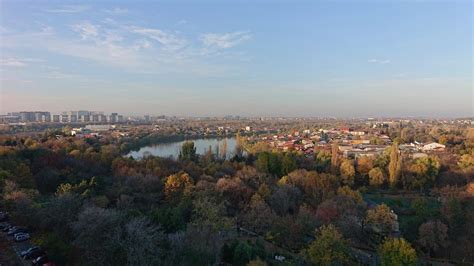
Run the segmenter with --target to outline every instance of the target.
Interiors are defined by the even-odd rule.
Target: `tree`
[[[224,138],[221,145],[220,150],[221,155],[223,156],[220,156],[224,159],[226,159],[227,153],[227,139]]]
[[[462,155],[460,159],[459,160],[458,164],[461,169],[466,169],[466,170],[470,168],[474,168],[474,149],[471,154],[466,154]]]
[[[336,225],[346,237],[359,237],[361,232],[360,229],[360,225],[364,219],[366,204],[363,202],[361,194],[357,191],[352,190],[346,186],[338,189],[338,195],[330,199],[324,201],[317,207],[316,216],[317,220],[326,224],[330,223]]]
[[[297,213],[301,198],[301,191],[297,187],[285,184],[281,184],[283,185],[279,185],[271,195],[269,200],[269,204],[277,215],[284,216],[289,213]]]
[[[54,228],[56,232],[62,235],[67,235],[70,231],[71,224],[76,221],[79,214],[81,210],[82,204],[80,197],[78,195],[69,193],[52,198],[49,203],[47,208],[42,208],[40,212],[40,224],[42,228]]]
[[[193,182],[192,178],[186,173],[184,172],[180,172],[180,173],[168,176],[166,179],[164,186],[164,191],[165,195],[168,200],[177,200],[179,201],[182,196],[190,192]]]
[[[338,143],[334,141],[331,147],[331,169],[333,174],[336,174],[338,169],[338,163],[339,165],[338,158],[338,149],[339,151]]]
[[[401,168],[401,160],[399,152],[398,144],[394,143],[391,148],[390,153],[389,174],[389,180],[388,178],[389,183],[392,188],[396,186],[398,183],[400,178]]]
[[[354,166],[353,161],[349,160],[345,160],[341,163],[340,167],[340,171],[342,179],[343,184],[348,185],[350,186],[354,184],[355,169]]]
[[[383,172],[381,168],[377,167],[375,167],[369,171],[369,182],[371,186],[378,187],[382,185],[385,181],[384,173]]]
[[[255,193],[251,199],[250,205],[247,209],[243,214],[242,219],[243,226],[251,230],[260,234],[264,234],[270,229],[273,222],[277,217],[272,211],[268,205],[259,194]]]
[[[237,158],[241,158],[243,156],[245,141],[240,135],[240,133],[239,131],[236,135],[236,142],[235,149],[234,153]]]
[[[234,227],[234,221],[225,215],[225,209],[224,202],[218,202],[212,198],[208,197],[200,196],[193,200],[193,205],[192,222],[187,226],[186,237],[188,242],[185,246],[186,253],[194,253],[194,258],[190,258],[194,263],[191,264],[208,265],[213,264],[219,256],[221,248],[228,236],[228,232]],[[204,261],[197,263],[197,257]],[[188,265],[191,263],[187,263],[184,265]]]
[[[315,233],[315,237],[316,239],[312,242],[310,244],[306,251],[307,256],[310,262],[316,265],[331,265],[335,263],[342,264],[348,261],[349,255],[349,248],[347,242],[343,237],[341,233],[337,230],[335,226],[330,224],[331,225],[324,225],[318,229]]]
[[[331,153],[327,151],[322,150],[318,152],[315,159],[316,161],[316,170],[319,172],[326,172],[330,169],[328,169],[331,164],[331,158],[332,160]]]
[[[291,172],[297,168],[296,161],[294,157],[291,153],[286,153],[283,158],[282,163],[282,174],[285,175]]]
[[[275,153],[271,152],[270,154],[269,152],[269,160],[268,169],[269,173],[270,173],[277,176],[281,176],[282,174],[282,158],[281,153]],[[290,168],[292,167],[290,166],[289,166]]]
[[[414,135],[413,134],[410,130],[410,129],[405,127],[405,128],[402,129],[400,133],[400,138],[404,143],[408,143],[413,140]]]
[[[181,148],[181,150],[179,154],[179,158],[180,160],[195,161],[197,157],[196,154],[196,149],[194,145],[194,142],[190,141],[185,141],[187,142],[184,142]]]
[[[258,258],[255,260],[249,261],[249,263],[247,263],[247,266],[267,266],[267,263],[259,258]]]
[[[450,238],[454,238],[460,234],[461,234],[463,226],[466,220],[466,214],[463,209],[461,201],[457,198],[454,197],[449,199],[444,202],[441,210],[444,220],[448,223],[450,230]]]
[[[428,157],[418,158],[412,163],[410,167],[410,172],[415,176],[411,183],[411,187],[419,187],[420,189],[424,188],[428,185],[433,184],[437,177],[440,169],[440,162],[436,157],[430,156]]]
[[[402,265],[407,266],[413,265],[417,265],[417,258],[415,249],[411,246],[409,242],[408,242],[402,238],[395,238],[391,239],[387,239],[378,249],[378,253],[380,257],[381,262],[380,262],[382,266]]]
[[[252,196],[253,192],[241,179],[237,178],[227,178],[223,177],[218,180],[216,184],[216,190],[226,199],[228,204],[232,207],[236,209],[243,209]]]
[[[86,264],[99,265],[118,265],[126,259],[122,251],[120,241],[120,229],[121,217],[117,211],[94,207],[90,207],[83,210],[79,215],[77,221],[73,223],[72,227],[76,237],[73,242],[82,252],[83,261],[88,263]],[[117,255],[122,255],[122,257]]]
[[[372,157],[368,156],[363,156],[357,159],[357,171],[361,176],[365,178],[368,174],[371,169],[373,169],[373,166],[374,160]]]
[[[163,254],[162,246],[165,240],[164,236],[159,227],[152,224],[151,221],[143,217],[137,217],[139,218],[134,218],[125,224],[124,229],[123,238],[120,242],[127,256],[127,265],[156,265],[160,264],[160,258]]]
[[[257,159],[255,163],[255,166],[259,172],[268,173],[269,171],[269,153],[265,152],[262,152],[258,154]]]
[[[225,216],[225,207],[223,202],[218,203],[211,198],[207,197],[198,197],[193,201],[193,205],[192,224],[198,227],[204,227],[211,228],[211,231],[222,231],[231,229],[233,225],[233,220]]]
[[[262,266],[267,264],[259,258],[266,258],[265,248],[259,239],[254,244],[251,240],[243,241],[235,240],[230,243],[225,244],[222,249],[222,262],[233,265],[240,266],[249,265]]]
[[[359,191],[355,190],[353,190],[348,186],[344,186],[337,189],[337,195],[340,195],[345,196],[354,200],[356,203],[361,204],[364,202],[363,199],[362,195]]]
[[[419,237],[418,241],[421,246],[430,254],[438,251],[442,248],[446,248],[448,245],[448,227],[443,223],[439,220],[433,220],[422,224],[419,228]]]
[[[204,159],[207,163],[210,163],[214,157],[213,156],[212,146],[210,144],[209,147],[205,154]]]
[[[397,222],[396,215],[392,213],[388,206],[384,204],[380,204],[374,208],[367,211],[367,213],[365,221],[366,225],[370,226],[371,229],[382,236],[388,236],[392,232],[395,227]]]

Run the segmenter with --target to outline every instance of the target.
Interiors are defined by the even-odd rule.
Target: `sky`
[[[55,112],[80,109],[135,114],[194,116],[217,116],[230,115],[253,116],[359,117],[404,116],[443,117],[474,116],[473,63],[473,1],[468,1],[197,1],[92,1],[88,2],[0,0],[0,113],[27,110],[44,110]]]

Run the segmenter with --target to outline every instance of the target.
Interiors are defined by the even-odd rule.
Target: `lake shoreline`
[[[129,151],[124,157],[129,157],[138,160],[151,155],[159,157],[177,159],[180,150],[183,143],[187,141],[192,141],[194,142],[197,154],[202,155],[208,152],[210,146],[213,153],[217,154],[220,149],[224,139],[227,140],[227,148],[226,157],[229,158],[234,155],[236,144],[237,144],[235,136],[221,136],[217,137],[209,136],[198,136],[184,137],[184,136],[178,140],[174,140],[161,142],[143,146],[138,149]]]

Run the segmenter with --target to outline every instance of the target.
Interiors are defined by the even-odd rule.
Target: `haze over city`
[[[255,116],[331,116],[340,117],[373,116],[408,116],[453,117],[473,116],[472,24],[472,1],[438,2],[412,2],[393,1],[383,4],[372,1],[353,1],[330,3],[325,1],[303,2],[246,2],[220,3],[215,1],[195,2],[84,2],[80,4],[61,1],[1,1],[0,34],[1,70],[0,113],[42,110],[54,112],[85,109],[128,114],[156,114],[190,116],[213,116],[232,115]]]

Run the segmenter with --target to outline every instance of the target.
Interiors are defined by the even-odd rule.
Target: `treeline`
[[[284,255],[289,263],[300,265],[325,265],[337,262],[345,264],[361,263],[356,247],[372,250],[378,254],[383,265],[414,265],[424,257],[432,257],[472,261],[474,209],[473,164],[459,156],[449,158],[434,156],[412,159],[398,153],[396,144],[379,157],[351,160],[341,157],[335,144],[332,151],[321,151],[310,157],[292,152],[278,152],[262,149],[256,152],[225,159],[210,151],[204,155],[197,155],[192,142],[184,144],[178,161],[150,156],[138,161],[121,156],[141,139],[118,142],[112,138],[92,139],[58,138],[52,133],[29,138],[5,137],[0,140],[0,180],[2,195],[1,207],[11,211],[15,222],[35,229],[34,241],[45,248],[57,265],[207,265],[222,262],[238,265],[262,265],[275,263],[275,255]],[[151,136],[142,143],[167,139],[162,136]]]

